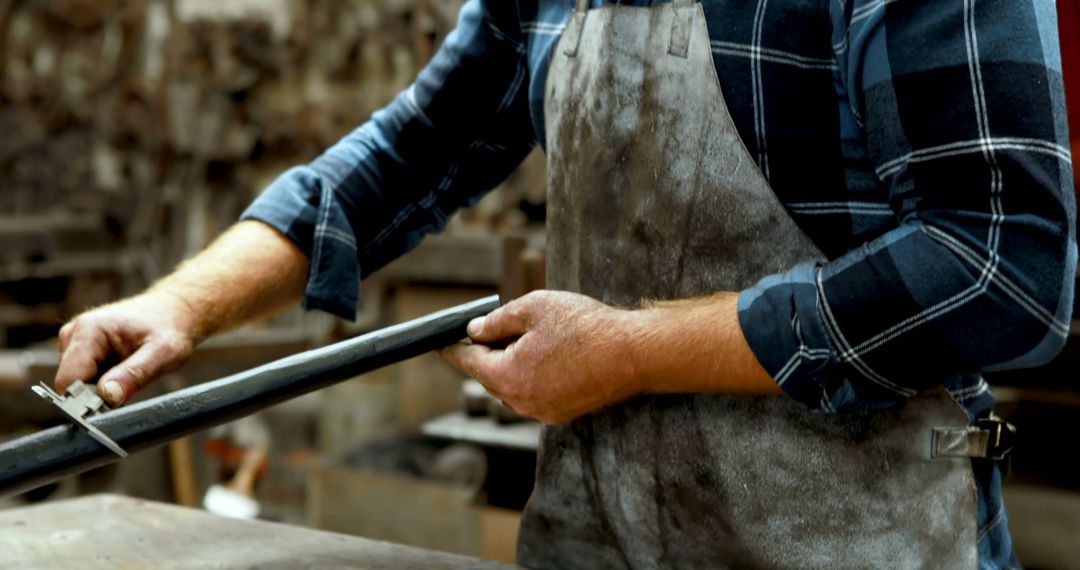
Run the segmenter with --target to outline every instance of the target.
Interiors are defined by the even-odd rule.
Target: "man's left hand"
[[[441,357],[481,382],[493,396],[501,399],[518,413],[552,424],[563,423],[589,412],[627,399],[641,393],[635,363],[633,328],[633,312],[614,308],[586,296],[570,292],[537,291],[515,300],[468,324],[468,333],[473,343],[460,343],[439,351]],[[496,343],[507,343],[504,349],[487,346]]]

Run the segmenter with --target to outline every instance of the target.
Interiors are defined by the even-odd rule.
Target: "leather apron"
[[[788,398],[703,395],[644,397],[582,417],[566,425],[544,427],[535,490],[523,514],[518,563],[544,569],[601,568],[972,568],[976,566],[976,497],[969,458],[931,458],[932,427],[964,431],[970,423],[966,412],[941,389],[916,397],[898,410],[872,415],[824,416]],[[549,289],[577,291],[615,305],[633,305],[642,299],[670,299],[745,289],[760,278],[824,256],[788,215],[743,144],[722,98],[702,7],[687,0],[648,7],[614,6],[589,10],[587,0],[580,0],[554,52],[547,79],[545,108],[549,175],[547,276]]]

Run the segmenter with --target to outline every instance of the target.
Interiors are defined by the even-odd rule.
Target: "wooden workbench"
[[[511,570],[514,566],[332,533],[260,521],[243,521],[223,518],[198,510],[110,495],[95,495],[36,506],[0,511],[0,569],[100,569],[104,570],[149,569],[320,569]]]

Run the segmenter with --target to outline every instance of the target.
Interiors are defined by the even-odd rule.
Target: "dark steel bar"
[[[465,328],[470,319],[487,314],[499,305],[498,297],[492,296],[344,341],[275,361],[256,368],[93,416],[88,421],[130,453],[163,444],[191,433],[225,423],[284,401],[347,379],[451,344],[465,337]],[[71,424],[50,428],[28,436],[0,444],[0,497],[16,494],[118,460],[118,456],[95,440],[84,430]]]

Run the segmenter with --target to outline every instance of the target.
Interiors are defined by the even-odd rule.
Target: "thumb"
[[[166,343],[149,343],[144,345],[126,359],[106,372],[97,383],[97,394],[114,406],[123,404],[141,388],[160,376],[174,369],[179,364],[177,353]]]

